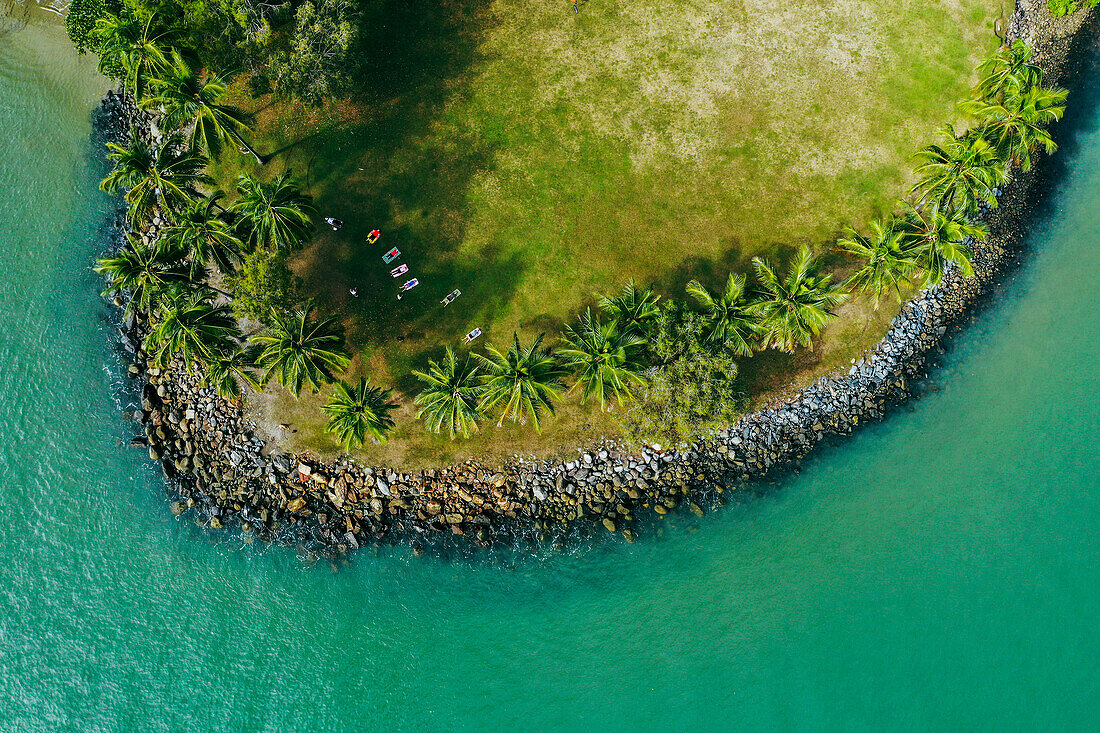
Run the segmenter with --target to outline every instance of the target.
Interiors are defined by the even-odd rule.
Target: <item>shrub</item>
[[[1048,9],[1054,17],[1062,17],[1073,13],[1082,8],[1093,8],[1100,4],[1100,0],[1047,0]]]
[[[278,252],[269,252],[261,247],[244,256],[236,273],[226,279],[233,293],[233,308],[238,317],[255,320],[265,325],[271,324],[273,310],[279,313],[289,312],[299,301],[295,279],[287,264],[285,255]]]
[[[736,385],[737,367],[734,351],[728,343],[712,341],[705,317],[669,300],[664,304],[653,327],[649,348],[655,365],[648,374],[648,385],[638,391],[637,397],[622,419],[624,429],[632,440],[657,440],[668,443],[692,438],[707,430],[732,423],[744,410],[745,398]]]
[[[67,13],[65,23],[68,36],[80,54],[90,51],[99,52],[91,36],[91,32],[94,28],[97,20],[109,13],[118,13],[121,9],[121,3],[116,0],[72,0]]]

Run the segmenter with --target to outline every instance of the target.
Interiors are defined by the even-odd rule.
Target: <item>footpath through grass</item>
[[[316,110],[264,100],[236,100],[258,113],[257,148],[280,153],[262,175],[290,166],[317,198],[322,214],[346,221],[341,232],[323,231],[293,265],[322,310],[342,313],[359,370],[401,395],[396,429],[388,446],[364,446],[362,459],[416,465],[563,449],[615,430],[614,419],[568,398],[541,438],[528,429],[487,423],[481,436],[453,443],[425,432],[410,401],[419,387],[411,373],[476,326],[485,331],[478,344],[547,332],[549,339],[597,293],[615,290],[630,277],[677,298],[693,276],[716,288],[731,268],[746,271],[753,254],[786,258],[800,242],[825,249],[845,223],[860,226],[907,190],[912,153],[932,140],[970,84],[971,70],[997,44],[990,27],[1000,8],[986,0],[797,0],[781,3],[746,0],[587,0],[575,14],[569,2],[382,0],[362,23],[374,70],[351,100]],[[742,364],[746,391],[756,395],[842,364],[879,338],[895,311],[887,303],[878,314],[858,300],[847,306],[815,351],[792,359],[768,353]],[[293,398],[274,386],[251,402],[257,418],[298,431],[281,437],[296,448],[336,453],[319,410],[320,397]],[[396,245],[410,274],[393,281],[380,256]],[[412,275],[420,286],[398,302],[396,286]],[[249,161],[223,163],[218,173],[227,178]],[[445,310],[438,302],[456,287],[463,295]],[[366,234],[376,226],[384,232],[380,244],[366,245]]]

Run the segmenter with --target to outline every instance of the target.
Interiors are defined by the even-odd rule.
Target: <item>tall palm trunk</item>
[[[254,157],[258,165],[265,166],[269,160],[271,156],[263,156],[256,151],[248,142],[245,138],[236,131],[231,131],[234,138],[240,145],[240,146]]]

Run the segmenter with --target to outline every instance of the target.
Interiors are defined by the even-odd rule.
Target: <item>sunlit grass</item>
[[[359,369],[396,388],[404,403],[391,444],[364,448],[364,458],[415,464],[565,448],[615,430],[614,419],[569,401],[541,438],[526,430],[493,427],[469,441],[454,444],[426,434],[409,406],[418,386],[408,375],[476,325],[486,331],[481,342],[556,330],[594,297],[634,278],[678,298],[691,277],[715,285],[758,253],[785,258],[800,242],[826,248],[842,225],[859,224],[889,207],[908,185],[911,153],[932,139],[967,89],[974,64],[997,43],[990,30],[995,9],[980,0],[904,4],[882,0],[806,0],[782,3],[717,0],[667,2],[589,0],[575,16],[569,3],[498,0],[491,3],[379,4],[365,24],[377,68],[353,100],[315,111],[261,102],[257,140],[262,149],[283,151],[267,169],[294,168],[318,198],[322,212],[347,222],[338,234],[325,230],[294,265],[322,308],[343,313]],[[845,363],[879,338],[896,308],[876,312],[857,299],[812,353],[789,357],[769,354],[744,365],[746,390],[757,394]],[[273,389],[253,403],[258,413],[292,426],[297,446],[334,452],[315,399],[294,400]],[[401,302],[380,253],[396,245],[421,285]],[[464,294],[446,310],[437,302],[456,286]],[[365,234],[377,226],[385,233],[379,246],[366,245]],[[228,176],[244,159],[223,165],[218,174]]]

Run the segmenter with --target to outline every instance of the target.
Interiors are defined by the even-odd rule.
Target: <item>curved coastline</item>
[[[197,385],[197,378],[178,368],[161,371],[140,350],[143,318],[133,315],[122,326],[122,344],[136,356],[128,372],[141,383],[141,409],[133,413],[145,432],[130,444],[148,447],[150,458],[162,464],[175,514],[195,511],[199,521],[215,529],[234,524],[265,541],[297,543],[311,553],[330,557],[377,541],[410,541],[419,552],[429,537],[459,535],[481,545],[566,527],[605,528],[633,542],[637,518],[650,511],[660,515],[685,508],[702,515],[709,506],[722,503],[727,491],[800,459],[827,436],[848,434],[862,422],[881,418],[891,406],[909,397],[911,384],[922,375],[929,356],[1012,263],[1045,159],[1027,174],[1018,174],[1002,194],[1000,207],[989,215],[990,237],[975,246],[975,278],[968,280],[951,271],[940,286],[923,291],[906,304],[882,340],[847,371],[822,377],[787,401],[765,407],[682,451],[654,445],[635,453],[610,440],[590,447],[571,461],[518,461],[496,470],[470,462],[408,475],[386,467],[362,467],[347,459],[325,462],[286,453],[254,436],[254,428],[240,407]],[[1020,0],[1005,35],[1026,40],[1051,81],[1061,81],[1075,56],[1092,35],[1098,14],[1087,10],[1055,21],[1040,0]],[[111,93],[100,108],[100,127],[109,135],[122,133],[134,123],[155,135],[148,118],[136,112],[124,97]],[[157,222],[137,236],[155,238]],[[120,219],[115,228],[120,240],[126,226]]]

